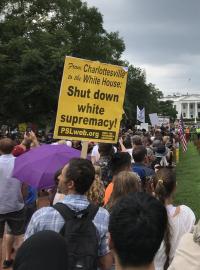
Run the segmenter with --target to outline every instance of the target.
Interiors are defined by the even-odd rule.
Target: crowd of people
[[[48,206],[37,209],[37,199],[41,192],[32,186],[28,186],[12,176],[16,157],[20,156],[36,147],[40,147],[42,142],[38,139],[34,132],[25,133],[23,140],[19,142],[7,137],[0,138],[0,260],[4,269],[11,267],[15,270],[34,270],[46,269],[50,270],[79,269],[100,269],[107,270],[112,269],[159,270],[200,269],[200,224],[196,220],[194,212],[187,205],[175,205],[174,200],[176,193],[176,151],[179,147],[179,138],[176,132],[167,128],[149,130],[149,132],[129,129],[120,131],[118,144],[114,145],[107,143],[89,143],[88,150],[89,159],[73,158],[62,168],[55,172],[55,186],[44,192],[48,192]],[[62,144],[81,150],[82,145],[81,141],[53,141],[51,145]],[[5,252],[4,261],[2,255],[3,241]],[[15,260],[13,253],[14,249],[16,253]]]

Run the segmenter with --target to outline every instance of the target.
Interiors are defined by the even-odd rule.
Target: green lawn
[[[195,213],[198,221],[199,218],[200,220],[200,156],[195,147],[191,142],[188,146],[188,150],[185,154],[183,153],[180,154],[180,161],[177,166],[177,186],[176,203],[179,204],[184,204],[192,208],[192,209]]]

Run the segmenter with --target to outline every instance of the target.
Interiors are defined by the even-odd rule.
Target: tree
[[[163,116],[169,116],[172,121],[175,121],[176,117],[178,112],[176,110],[173,105],[173,101],[167,100],[169,101],[159,101],[158,106],[158,113]]]
[[[162,92],[157,89],[153,84],[147,84],[146,81],[146,77],[145,73],[142,69],[134,67],[130,64],[129,69],[128,76],[126,93],[125,100],[125,111],[128,118],[132,123],[132,124],[136,124],[137,120],[136,119],[136,109],[138,105],[141,108],[145,107],[146,117],[147,121],[149,121],[148,114],[154,112],[158,112],[158,99],[162,96]]]
[[[26,121],[45,122],[49,119],[55,117],[58,96],[62,74],[64,59],[65,55],[69,55],[93,60],[97,60],[117,64],[121,63],[120,59],[121,55],[125,48],[124,43],[117,32],[108,33],[103,27],[103,22],[102,15],[98,12],[96,8],[88,8],[86,4],[78,0],[0,0],[0,7],[0,97],[1,102],[0,113],[0,118],[4,121],[17,123]]]

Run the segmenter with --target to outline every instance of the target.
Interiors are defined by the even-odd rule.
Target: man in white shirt
[[[0,152],[1,156],[0,157],[0,263],[2,258],[2,241],[4,232],[5,224],[7,224],[11,230],[11,234],[15,236],[17,245],[19,245],[22,241],[22,235],[24,234],[25,226],[25,217],[24,202],[22,192],[22,185],[20,181],[12,177],[14,167],[15,157],[11,154],[14,147],[14,143],[11,139],[5,138],[0,141]],[[12,244],[10,245],[6,245],[7,248],[6,253],[6,259],[3,263],[3,268],[8,268],[12,265],[13,261],[11,258],[11,254]]]

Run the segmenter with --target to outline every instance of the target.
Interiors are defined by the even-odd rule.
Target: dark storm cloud
[[[126,46],[126,50],[123,56],[131,63],[145,68],[148,80],[156,84],[159,88],[165,92],[176,91],[188,91],[188,86],[194,92],[200,92],[199,82],[200,74],[200,1],[198,0],[87,0],[89,6],[96,6],[104,16],[104,26],[109,31],[119,31],[120,35],[124,39]]]

